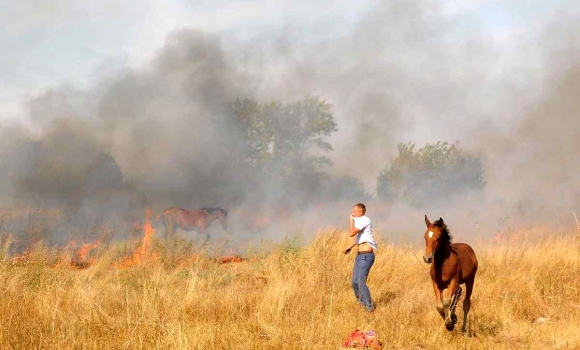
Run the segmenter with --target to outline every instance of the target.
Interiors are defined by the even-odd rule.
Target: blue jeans
[[[368,311],[372,311],[374,309],[374,305],[371,299],[370,292],[366,282],[370,269],[374,263],[375,257],[375,253],[369,253],[367,254],[361,254],[356,256],[353,272],[352,283],[353,289],[356,297],[359,301]]]

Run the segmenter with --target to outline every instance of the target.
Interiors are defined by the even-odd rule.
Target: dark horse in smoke
[[[167,237],[171,236],[176,232],[177,228],[187,231],[195,231],[201,234],[206,234],[206,243],[209,239],[209,233],[207,230],[213,221],[217,219],[225,230],[227,230],[227,221],[228,211],[218,207],[214,208],[201,208],[197,210],[188,210],[177,207],[170,207],[163,212],[163,220]]]
[[[461,294],[460,284],[465,284],[466,290],[463,305],[464,318],[462,328],[463,333],[467,332],[468,315],[471,305],[471,298],[475,277],[478,267],[478,262],[474,250],[466,243],[452,243],[452,238],[447,227],[442,218],[432,223],[425,214],[425,221],[427,229],[424,235],[426,244],[426,250],[423,258],[426,263],[431,264],[430,274],[436,299],[436,308],[444,320],[447,330],[452,331],[457,321],[457,317],[455,313],[455,307]]]

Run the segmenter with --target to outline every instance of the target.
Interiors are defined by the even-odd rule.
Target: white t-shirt
[[[371,220],[367,216],[363,215],[363,216],[354,218],[354,228],[361,230],[356,236],[355,244],[367,243],[375,250],[379,248],[374,238],[372,225]]]

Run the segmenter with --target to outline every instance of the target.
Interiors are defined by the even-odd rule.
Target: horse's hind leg
[[[172,225],[170,228],[170,229],[169,233],[171,238],[175,237],[176,231],[177,233],[178,225]]]
[[[171,220],[164,218],[165,234],[166,238],[174,237],[173,236],[177,228],[177,224],[176,226]]]
[[[165,233],[165,237],[168,238],[171,234],[170,230],[171,230],[170,226],[164,219]]]
[[[443,292],[443,299],[444,317],[446,329],[451,332],[454,328],[455,324],[453,321],[452,315],[453,311],[451,307],[451,301],[455,294],[458,283],[457,279],[453,278],[450,282],[447,289]]]
[[[451,304],[451,314],[450,316],[453,323],[454,324],[456,324],[458,319],[457,318],[455,310],[456,310],[456,306],[461,295],[462,289],[460,285],[458,285],[454,294],[452,297]]]
[[[472,281],[466,281],[465,283],[466,287],[466,291],[465,298],[463,303],[464,321],[463,319],[462,330],[461,328],[462,333],[466,333],[467,329],[468,318],[468,314],[470,310],[471,305],[471,301],[470,298],[473,290],[474,280],[470,280]]]

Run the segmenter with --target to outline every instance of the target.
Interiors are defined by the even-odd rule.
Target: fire
[[[247,259],[236,254],[234,252],[231,248],[225,254],[219,257],[214,258],[213,261],[214,261],[220,264],[235,263],[246,261]],[[240,246],[239,249],[243,249],[243,246]]]
[[[20,264],[27,263],[27,262],[32,254],[33,252],[33,250],[29,248],[26,248],[24,252],[13,257],[12,258],[11,260],[12,264]]]
[[[80,247],[74,254],[70,262],[69,266],[71,269],[75,268],[79,269],[83,269],[88,267],[90,263],[88,257],[91,251],[96,248],[101,244],[100,241],[97,241],[93,243],[83,243]],[[77,245],[76,241],[71,241],[69,245],[72,249],[76,249]],[[63,263],[57,263],[53,267],[59,266]]]
[[[217,262],[221,264],[232,263],[245,261],[246,259],[242,257],[234,255],[226,255],[228,256],[223,256],[218,259]]]
[[[85,242],[77,252],[76,254],[77,260],[81,262],[85,262],[87,261],[87,257],[91,250],[95,249],[96,248],[100,245],[100,242],[96,242],[91,244]]]
[[[139,227],[138,223],[134,223],[134,227],[142,229],[144,235],[143,238],[143,244],[139,247],[135,247],[132,254],[124,259],[120,266],[123,267],[129,267],[137,265],[147,261],[156,261],[156,255],[152,251],[152,246],[153,238],[155,231],[151,224],[151,218],[158,219],[158,215],[154,216],[155,215],[151,210],[147,210],[145,224]]]
[[[91,244],[89,243],[84,243],[75,254],[75,261],[80,262],[88,262],[87,259],[88,256],[91,251],[96,248],[100,245],[99,241],[96,242]],[[76,247],[76,242],[72,241],[71,246]]]

